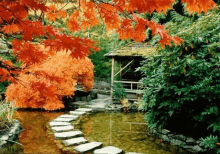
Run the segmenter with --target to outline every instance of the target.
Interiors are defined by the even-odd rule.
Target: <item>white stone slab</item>
[[[75,118],[75,121],[78,117],[79,116],[65,114],[58,117],[61,118]]]
[[[70,125],[66,126],[56,127],[51,127],[51,129],[57,132],[62,132],[69,131],[74,129],[74,127]]]
[[[83,143],[86,143],[88,141],[83,137],[77,137],[79,138],[74,138],[62,141],[62,144],[63,142],[65,146],[76,145]]]
[[[139,153],[133,152],[129,152],[125,154],[146,154],[144,153]]]
[[[85,114],[87,112],[79,111],[70,111],[70,114],[80,116]]]
[[[74,111],[76,111],[89,112],[90,112],[94,109],[88,108],[79,108]]]
[[[111,146],[107,146],[101,149],[98,149],[94,151],[94,154],[118,154],[122,153],[123,150],[116,147]]]
[[[133,152],[129,152],[125,154],[146,154],[144,153],[139,153]]]
[[[75,150],[81,153],[89,151],[102,146],[103,143],[99,142],[90,142],[92,143],[88,143],[80,145],[75,147],[74,150]]]
[[[55,119],[52,121],[65,122],[70,122],[76,120],[78,118],[73,117],[75,118],[65,118],[59,117]]]
[[[83,133],[80,131],[68,131],[70,132],[66,132],[54,133],[55,138],[58,139],[63,139],[75,137],[79,136],[83,136]]]
[[[64,126],[71,125],[71,123],[67,122],[63,122],[53,121],[48,124],[52,127],[57,126]]]

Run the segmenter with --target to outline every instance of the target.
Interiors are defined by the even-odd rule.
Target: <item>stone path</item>
[[[98,149],[94,151],[94,154],[112,154],[112,153],[116,154],[120,154],[124,151],[123,150],[112,146],[107,146],[101,149]]]
[[[123,153],[123,150],[116,147],[111,146],[107,146],[102,148],[103,143],[99,142],[94,142],[86,143],[88,142],[83,136],[83,132],[74,130],[74,126],[70,122],[77,120],[77,118],[82,117],[83,115],[98,109],[103,109],[108,105],[109,97],[105,97],[104,99],[102,98],[101,97],[102,101],[101,103],[99,99],[98,102],[93,102],[86,106],[90,107],[88,108],[79,108],[74,111],[70,111],[69,114],[65,114],[58,117],[51,121],[49,124],[54,132],[54,135],[55,139],[63,140],[62,142],[65,146],[69,146],[78,145],[73,148],[73,151],[77,151],[79,153],[83,153],[88,152],[92,154],[119,154]],[[136,153],[131,153],[134,154],[138,154]]]
[[[87,106],[86,104],[85,106],[94,110],[105,110],[111,103],[112,105],[111,97],[107,95],[102,95],[98,94],[98,99],[90,100],[92,101],[88,102]]]

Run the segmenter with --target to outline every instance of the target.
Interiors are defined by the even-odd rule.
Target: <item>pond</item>
[[[143,118],[144,117],[143,113],[106,113],[100,112],[86,118],[87,119],[81,126],[81,131],[85,134],[85,138],[90,142],[94,141],[103,142],[103,146],[111,145],[122,149],[126,152],[135,152],[149,154],[175,154],[177,149],[177,148],[161,142],[161,140],[157,139],[153,136],[149,134],[149,130]],[[56,112],[34,111],[17,111],[15,118],[18,119],[25,130],[21,133],[19,137],[18,142],[22,144],[21,148],[17,148],[18,150],[12,151],[15,153],[19,152],[22,153],[64,153],[58,147],[54,140],[53,134],[48,134],[47,127],[46,127],[50,121],[65,113],[63,112]],[[181,153],[180,151],[177,153]]]
[[[53,134],[48,134],[47,131],[46,125],[52,120],[60,115],[65,114],[62,112],[55,112],[35,111],[17,111],[15,117],[15,119],[17,119],[21,122],[22,128],[23,126],[24,130],[19,136],[19,138],[18,142],[22,144],[22,153],[62,153],[54,142],[54,138]]]
[[[169,144],[162,143],[160,139],[158,139],[153,135],[149,133],[149,129],[145,122],[143,113],[97,113],[86,121],[82,126],[82,130],[85,135],[89,141],[94,141],[103,142],[103,146],[111,145],[122,149],[126,152],[135,152],[149,154],[175,154],[177,151],[177,147],[168,145]],[[184,151],[180,151],[177,153],[185,153]]]

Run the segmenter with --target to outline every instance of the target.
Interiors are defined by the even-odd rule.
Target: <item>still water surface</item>
[[[62,112],[55,112],[35,111],[18,111],[16,114],[15,118],[19,120],[24,130],[20,135],[19,137],[19,141],[23,146],[22,145],[23,152],[21,153],[48,153],[52,154],[52,153],[56,154],[61,152],[57,146],[54,142],[54,137],[52,134],[48,134],[47,131],[46,125],[53,119],[64,113]]]
[[[149,130],[144,119],[144,113],[97,113],[86,121],[82,126],[82,130],[86,136],[89,141],[96,141],[103,142],[104,146],[110,145],[115,146],[122,149],[126,152],[135,152],[149,154],[174,154],[176,153],[181,154],[186,152],[182,151],[177,151],[177,147],[171,146],[167,144],[163,143],[153,135],[149,133]]]
[[[141,113],[97,113],[88,118],[82,125],[81,127],[86,139],[90,142],[95,141],[103,142],[103,146],[112,145],[122,149],[126,152],[135,152],[149,154],[175,154],[177,148],[164,143],[161,143],[160,139],[157,139],[151,135],[149,135],[148,128],[143,118],[145,116]],[[63,112],[56,112],[34,111],[17,111],[15,118],[18,119],[25,130],[20,134],[18,142],[22,143],[22,150],[16,151],[16,153],[44,153],[55,154],[62,153],[54,142],[54,138],[53,134],[48,134],[46,125],[53,119],[65,113]],[[179,151],[178,153],[183,153]]]

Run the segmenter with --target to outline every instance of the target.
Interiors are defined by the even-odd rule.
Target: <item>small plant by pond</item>
[[[0,104],[0,130],[2,130],[6,129],[10,127],[10,126],[13,121],[13,115],[17,109],[14,107],[10,105],[10,103],[3,101],[1,101]],[[0,132],[0,136],[1,134],[2,131]]]
[[[125,89],[121,83],[118,83],[114,84],[113,98],[116,103],[120,103],[121,101],[121,100],[125,99],[127,95],[125,91]]]
[[[3,101],[1,101],[0,104],[0,153],[14,153],[22,150],[21,148],[21,144],[17,142],[18,135],[22,130],[22,128],[19,122],[19,121],[14,119],[14,113],[15,113],[17,109],[11,104],[7,102]]]

